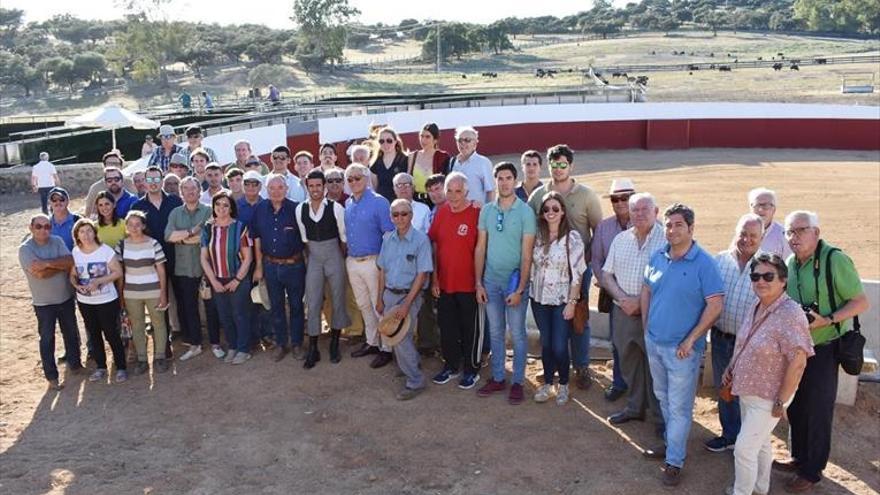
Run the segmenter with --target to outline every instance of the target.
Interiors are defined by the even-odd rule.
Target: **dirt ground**
[[[444,493],[592,493],[601,494],[666,493],[659,481],[659,463],[642,459],[640,449],[657,445],[651,426],[638,422],[615,428],[603,419],[622,406],[603,401],[601,385],[608,384],[609,370],[601,360],[593,360],[597,383],[588,391],[575,390],[569,405],[527,403],[513,408],[501,397],[481,399],[452,385],[434,386],[412,402],[398,403],[393,396],[402,383],[391,367],[372,371],[365,360],[345,357],[339,365],[324,360],[309,372],[291,358],[275,364],[265,352],[239,368],[221,364],[207,353],[162,375],[134,377],[122,385],[94,384],[70,375],[64,391],[47,393],[40,369],[35,321],[16,255],[29,218],[38,208],[33,196],[0,197],[0,281],[0,492],[9,494],[250,493]],[[657,196],[661,206],[676,200],[691,204],[697,212],[697,239],[712,251],[726,247],[738,215],[746,209],[745,191],[759,184],[776,189],[780,195],[778,215],[798,207],[818,210],[824,235],[852,255],[863,277],[878,278],[880,223],[880,157],[877,153],[757,150],[695,150],[684,152],[582,152],[575,156],[583,180],[604,193],[613,177],[626,176]],[[816,494],[868,494],[880,491],[880,385],[862,383],[856,407],[837,407],[831,461]],[[720,494],[733,477],[733,455],[707,453],[700,444],[720,431],[712,391],[704,388],[697,399],[684,479],[677,493]],[[784,456],[785,422],[774,432],[777,455]],[[442,366],[437,359],[427,359],[422,367],[429,376]],[[531,362],[527,371],[532,393],[540,362]],[[783,475],[773,473],[773,493],[782,493]]]

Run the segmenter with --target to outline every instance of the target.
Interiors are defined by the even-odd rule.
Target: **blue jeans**
[[[267,286],[271,304],[271,311],[276,344],[285,348],[288,344],[288,335],[290,335],[290,343],[295,346],[302,345],[304,337],[304,305],[303,301],[305,281],[305,264],[302,262],[294,264],[278,264],[265,261],[264,266],[264,280]],[[289,322],[285,320],[285,292],[290,309]]]
[[[543,305],[531,299],[531,307],[534,318],[540,332],[542,349],[541,354],[544,376],[544,383],[552,385],[554,381],[554,376],[558,371],[559,377],[559,384],[563,385],[568,384],[569,378],[570,362],[568,344],[568,337],[571,332],[571,323],[563,318],[564,305]]]
[[[498,382],[505,381],[505,339],[506,329],[510,329],[514,353],[512,383],[523,384],[527,353],[526,314],[528,297],[523,296],[518,306],[507,306],[505,293],[508,283],[500,283],[484,280],[483,284],[487,293],[488,301],[486,311],[489,327],[491,354],[491,367],[493,380]],[[524,293],[528,293],[527,287]]]
[[[54,357],[55,345],[55,330],[57,321],[60,327],[65,349],[67,366],[71,369],[82,367],[79,334],[75,312],[74,297],[60,304],[33,307],[36,315],[40,340],[39,345],[41,361],[44,375],[47,380],[58,380],[58,372]]]
[[[646,335],[646,347],[655,395],[659,401],[666,428],[666,463],[679,468],[683,467],[687,449],[687,442],[692,422],[696,389],[702,355],[702,351],[693,350],[689,357],[680,360],[676,355],[676,347],[655,344]]]
[[[723,333],[713,327],[711,337],[711,355],[713,371],[713,379],[716,389],[720,389],[723,374],[730,362],[733,355],[735,344],[735,338],[725,338]],[[722,427],[722,437],[730,443],[734,443],[739,433],[741,425],[740,407],[738,397],[729,403],[722,400],[718,400],[719,419]]]
[[[613,360],[612,377],[612,383],[611,388],[624,391],[628,389],[628,386],[624,379],[622,369],[621,371],[620,359],[617,347],[613,344],[614,340],[614,334],[613,319],[609,313],[608,321],[609,329],[609,338],[612,343],[612,356]]]
[[[230,350],[245,353],[250,352],[250,323],[251,317],[250,282],[246,277],[233,293],[225,292],[213,292],[213,300],[217,310],[219,318],[225,333],[226,340]],[[221,284],[229,283],[232,279],[219,279]]]
[[[49,193],[54,187],[42,187],[37,189],[40,196],[41,210],[43,214],[49,214],[48,207],[48,201]]]
[[[591,331],[588,319],[585,324],[583,333],[579,335],[572,331],[569,332],[570,336],[570,351],[575,368],[581,368],[589,366],[590,360],[589,354],[590,350]],[[587,264],[587,268],[583,275],[581,290],[581,297],[587,299],[589,298],[590,285],[592,276],[591,268]]]

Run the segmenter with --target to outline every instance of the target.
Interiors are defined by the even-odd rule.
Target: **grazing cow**
[[[714,57],[714,52],[710,52],[709,56],[712,57]]]
[[[827,59],[825,58],[817,58],[813,61],[817,64],[827,64]]]
[[[617,78],[621,77],[622,74],[619,72],[613,72],[612,74],[612,78]]]
[[[782,70],[783,66],[784,65],[780,62],[776,62],[778,63],[774,63],[772,67],[774,71],[778,71]]]
[[[763,57],[760,57],[760,56],[756,59],[759,61],[763,61]]]
[[[636,83],[645,86],[643,85],[647,85],[649,77],[647,76],[638,76],[636,79]]]
[[[793,71],[799,71],[799,66],[796,64],[791,64],[789,68]]]
[[[461,75],[462,80],[463,79],[467,79],[467,75],[463,73]]]
[[[779,52],[778,51],[777,56],[782,57],[784,58],[784,54],[783,52]]]
[[[535,73],[535,77],[541,78],[545,77],[546,74],[543,68],[537,68]]]
[[[720,72],[731,72],[732,70],[730,66],[728,65],[721,65],[717,67]]]

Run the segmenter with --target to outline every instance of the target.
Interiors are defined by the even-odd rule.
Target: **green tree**
[[[486,27],[481,29],[483,42],[488,49],[493,50],[495,54],[499,54],[505,50],[513,50],[514,47],[508,36],[508,33],[505,24],[500,22],[496,22]]]
[[[14,46],[16,33],[22,25],[23,21],[24,11],[19,9],[8,9],[0,7],[0,44],[10,50]]]
[[[43,23],[43,26],[54,36],[58,39],[68,42],[75,45],[83,43],[85,40],[90,39],[90,30],[93,23],[75,17],[69,14],[56,15]]]
[[[61,59],[55,66],[50,76],[52,81],[56,84],[62,86],[66,86],[71,94],[73,93],[75,84],[82,79],[82,75],[77,72],[73,61],[68,59]]]
[[[30,63],[26,57],[4,50],[0,50],[0,84],[21,87],[25,92],[26,97],[31,96],[31,90],[37,87],[40,83],[42,79],[41,75]]]
[[[197,40],[186,47],[179,56],[179,61],[185,63],[195,74],[198,79],[202,79],[202,69],[207,66],[215,62],[217,53],[219,53],[218,46],[204,40]]]
[[[474,40],[467,25],[460,23],[449,23],[443,25],[440,30],[441,58],[445,60],[452,56],[459,59],[466,53],[479,49],[479,47],[474,45]],[[430,31],[422,46],[422,58],[426,60],[434,60],[437,52],[436,43],[436,29]]]
[[[107,66],[107,62],[104,56],[99,53],[90,51],[76,54],[73,59],[74,70],[80,79],[84,80],[101,82],[101,77],[106,70]]]
[[[349,5],[348,0],[295,0],[293,8],[294,14],[292,18],[299,26],[299,36],[296,51],[294,55],[305,68],[318,68],[328,63],[337,63],[343,61],[343,49],[345,45],[345,24],[360,14],[359,10]]]

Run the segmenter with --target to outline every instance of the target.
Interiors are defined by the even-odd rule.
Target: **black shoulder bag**
[[[853,319],[853,327],[851,331],[841,333],[841,323],[833,323],[838,334],[837,345],[837,358],[840,365],[847,374],[857,376],[861,373],[864,362],[864,348],[866,341],[865,337],[861,334],[859,319],[856,315]],[[831,248],[826,255],[826,281],[829,300],[832,313],[838,309],[834,290],[831,266],[832,255],[839,248]],[[817,256],[814,260],[814,280],[816,285],[817,302],[818,295],[819,261]]]

